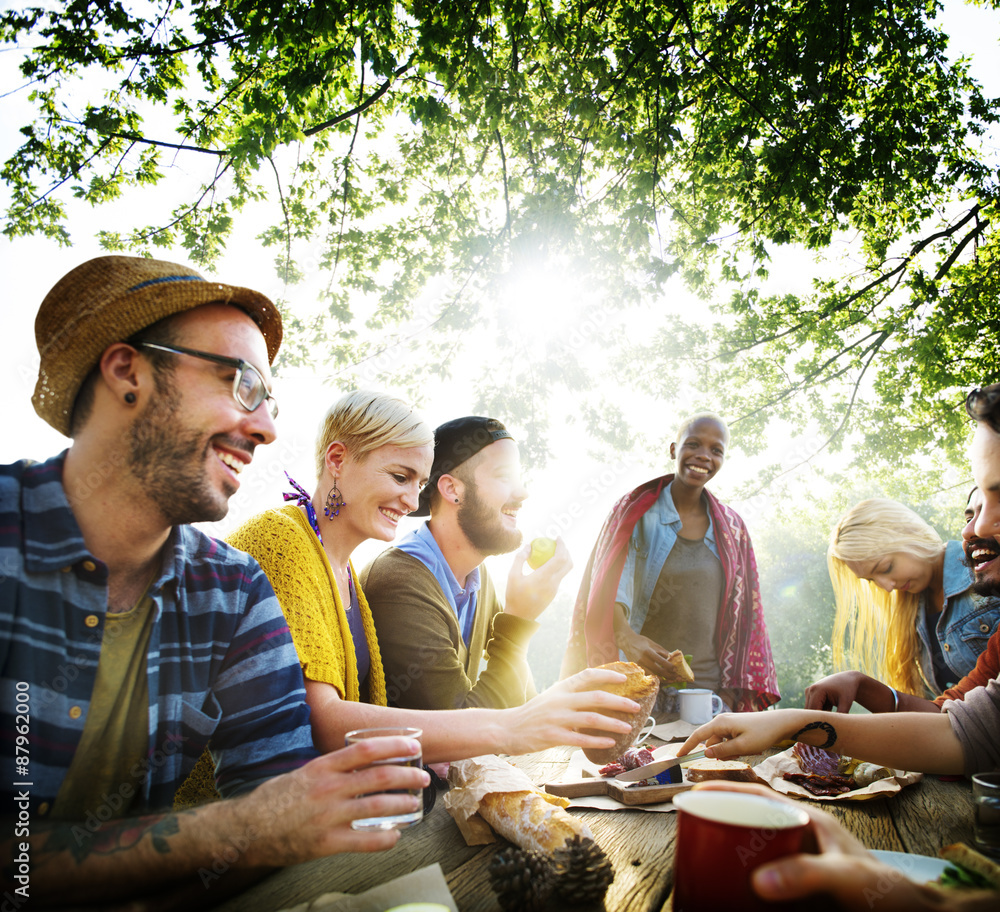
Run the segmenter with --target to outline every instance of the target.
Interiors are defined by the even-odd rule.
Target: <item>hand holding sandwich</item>
[[[633,732],[631,717],[640,710],[640,704],[626,696],[614,693],[615,686],[626,682],[626,675],[610,669],[589,668],[561,681],[519,707],[502,711],[502,720],[498,726],[496,751],[515,755],[533,752],[557,745],[568,745],[589,749],[611,748],[616,739]]]
[[[653,640],[633,631],[628,622],[626,610],[622,604],[616,602],[614,610],[614,632],[616,645],[629,661],[641,666],[649,673],[657,676],[668,685],[682,682],[693,683],[694,677],[692,672],[680,650],[668,650]]]

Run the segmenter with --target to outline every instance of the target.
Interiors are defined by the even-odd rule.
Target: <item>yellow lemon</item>
[[[544,537],[540,537],[534,539],[531,543],[531,549],[527,561],[528,565],[533,569],[537,569],[545,563],[554,555],[556,548],[556,541],[550,538]]]

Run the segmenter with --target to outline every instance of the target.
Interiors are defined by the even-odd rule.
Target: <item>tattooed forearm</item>
[[[170,813],[119,821],[93,830],[82,824],[58,824],[51,829],[41,849],[41,853],[52,854],[67,851],[79,865],[92,855],[109,855],[132,849],[146,836],[150,837],[154,851],[158,854],[166,854],[170,852],[169,838],[179,832],[179,814]]]
[[[791,736],[792,740],[799,740],[799,737],[805,733],[814,730],[818,730],[824,732],[828,739],[817,747],[825,749],[831,748],[837,740],[838,736],[834,727],[828,722],[817,721],[808,724]]]

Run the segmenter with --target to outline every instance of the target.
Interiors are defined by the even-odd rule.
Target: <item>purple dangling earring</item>
[[[339,514],[341,507],[347,506],[338,487],[336,478],[334,478],[333,486],[326,497],[324,509],[324,515],[331,519]]]

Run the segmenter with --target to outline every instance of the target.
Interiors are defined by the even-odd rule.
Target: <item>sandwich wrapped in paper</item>
[[[554,796],[538,789],[524,773],[494,754],[451,763],[449,774],[450,789],[445,796],[445,804],[470,844],[491,840],[476,823],[477,816],[484,821],[497,833],[523,849],[551,856],[575,837],[593,841],[593,835],[585,824],[564,810],[569,803],[565,798]]]

